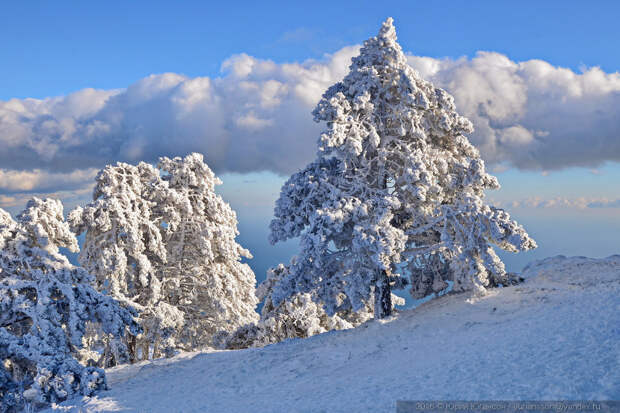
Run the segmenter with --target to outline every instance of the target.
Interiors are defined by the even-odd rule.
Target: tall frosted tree
[[[59,402],[77,394],[89,395],[105,386],[105,375],[102,369],[84,366],[78,362],[85,332],[89,323],[96,324],[105,333],[121,337],[128,331],[137,334],[138,328],[131,312],[111,297],[101,294],[93,288],[94,277],[82,268],[73,266],[58,250],[62,247],[74,252],[78,250],[77,240],[64,220],[62,204],[58,200],[33,198],[15,222],[6,211],[0,209],[0,361],[0,411],[21,411],[25,402],[42,403]]]
[[[179,345],[187,350],[210,344],[215,334],[222,331],[230,332],[245,324],[256,321],[259,317],[255,310],[258,301],[255,294],[255,275],[249,266],[241,261],[241,257],[252,258],[250,252],[239,245],[235,239],[238,234],[236,213],[215,191],[215,186],[222,183],[205,163],[201,154],[194,153],[182,158],[161,158],[158,166],[163,173],[163,179],[167,186],[167,197],[158,207],[160,214],[165,217],[166,225],[162,229],[168,262],[162,268],[162,278],[166,302],[178,308],[184,315],[184,324],[179,336]]]
[[[78,207],[69,214],[69,221],[76,234],[85,233],[85,239],[78,261],[85,269],[96,276],[98,289],[123,303],[140,311],[140,323],[143,328],[141,335],[128,337],[127,342],[131,355],[131,362],[149,358],[151,352],[170,352],[175,348],[174,334],[182,326],[182,313],[161,300],[161,280],[158,272],[166,261],[166,251],[160,228],[161,218],[154,213],[156,202],[165,190],[160,181],[159,171],[150,164],[142,163],[136,166],[118,162],[115,166],[107,165],[97,176],[92,202],[83,208]],[[113,352],[118,340],[113,337],[103,337],[108,355],[104,365],[118,364]]]
[[[144,332],[129,341],[134,361],[171,354],[176,350],[191,350],[210,345],[214,334],[220,330],[231,331],[258,318],[254,310],[257,302],[254,292],[255,277],[248,265],[240,262],[242,256],[252,256],[234,240],[237,234],[235,213],[213,190],[219,182],[198,153],[182,158],[161,158],[158,168],[143,162],[136,166],[122,163],[104,168],[98,175],[92,203],[71,212],[70,219],[75,232],[87,234],[79,262],[97,277],[99,289],[140,310],[140,321]]]
[[[301,250],[296,264],[274,289],[272,296],[276,305],[297,292],[311,293],[316,301],[323,302],[329,315],[346,308],[361,309],[370,300],[374,300],[375,318],[389,317],[393,308],[391,291],[411,284],[413,296],[420,297],[440,291],[453,281],[455,290],[478,289],[509,282],[504,266],[490,245],[514,252],[532,249],[537,245],[504,210],[484,204],[484,190],[500,188],[497,179],[487,173],[480,155],[464,135],[473,131],[471,122],[457,113],[452,96],[420,77],[408,64],[396,37],[393,21],[390,17],[383,24],[378,35],[364,42],[359,56],[353,58],[348,75],[326,91],[313,113],[316,122],[326,122],[326,129],[319,138],[317,159],[291,177],[284,185],[274,211],[275,217],[270,226],[272,243],[300,236]]]

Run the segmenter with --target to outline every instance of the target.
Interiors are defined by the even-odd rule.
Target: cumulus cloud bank
[[[607,161],[620,161],[620,72],[609,74],[596,67],[576,73],[568,69],[555,67],[541,60],[533,60],[517,63],[498,53],[480,52],[473,59],[441,60],[422,57],[409,56],[410,63],[425,77],[453,94],[459,111],[472,120],[476,129],[471,139],[487,162],[531,170],[551,170],[574,166],[591,167]]]
[[[321,61],[280,64],[242,54],[234,56],[223,63],[221,78],[196,78],[170,73],[149,76],[121,90],[82,90],[64,97],[0,101],[0,192],[60,190],[92,178],[94,169],[118,161],[154,161],[159,156],[183,155],[191,151],[203,152],[210,166],[218,173],[267,170],[288,175],[314,157],[317,138],[323,126],[315,124],[310,113],[325,89],[346,75],[351,58],[358,53],[358,45],[343,49]],[[573,166],[594,167],[606,161],[620,161],[620,73],[605,73],[598,68],[591,68],[578,73],[538,60],[515,62],[498,53],[481,52],[471,59],[437,59],[409,55],[409,62],[424,77],[454,95],[458,110],[473,122],[476,130],[470,137],[488,163],[498,166],[535,170],[550,170]]]
[[[310,112],[326,88],[345,75],[351,57],[358,51],[356,46],[341,50],[323,62],[308,62],[300,64],[278,64],[244,55],[235,56],[222,63],[223,77],[213,79],[205,77],[191,78],[171,73],[150,76],[130,85],[127,89],[110,91],[87,89],[62,97],[39,100],[29,99],[0,102],[0,165],[6,169],[40,169],[63,173],[117,161],[154,161],[160,156],[183,155],[193,150],[204,153],[210,166],[218,172],[243,172],[269,170],[279,173],[288,173],[302,166],[313,155],[320,127],[313,122]]]

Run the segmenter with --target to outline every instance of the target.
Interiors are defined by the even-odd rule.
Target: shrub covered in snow
[[[231,331],[258,318],[254,310],[257,303],[254,293],[255,277],[248,265],[240,262],[242,256],[252,256],[235,241],[237,220],[235,213],[214,191],[215,185],[221,183],[203,161],[202,155],[192,154],[184,158],[161,158],[158,168],[143,162],[136,166],[122,163],[104,168],[98,175],[92,204],[71,211],[69,219],[76,233],[86,233],[84,246],[78,262],[96,276],[98,288],[125,303],[139,309],[143,334],[128,339],[133,361],[173,354],[176,349],[191,350],[210,345],[214,334],[220,330]],[[116,360],[106,360],[106,365],[114,365]]]
[[[445,289],[447,280],[454,281],[454,290],[477,289],[508,282],[504,266],[490,244],[512,252],[532,249],[537,245],[506,211],[484,204],[484,190],[500,188],[497,179],[487,173],[479,153],[463,134],[473,131],[471,122],[457,113],[452,96],[423,79],[409,66],[397,40],[391,17],[383,25],[378,35],[366,41],[358,56],[353,59],[349,75],[326,91],[313,113],[316,121],[325,121],[327,129],[320,137],[317,159],[295,174],[284,184],[275,209],[275,217],[270,226],[272,243],[301,236],[301,251],[297,261],[273,292],[275,306],[297,293],[310,293],[315,301],[324,303],[328,315],[345,310],[360,310],[373,300],[376,318],[389,316],[393,306],[391,290],[405,287],[409,282],[402,274],[410,274],[413,296],[420,297]]]
[[[225,337],[223,348],[238,349],[250,347],[260,347],[293,338],[305,338],[332,330],[336,330],[352,328],[372,318],[372,308],[368,307],[359,312],[345,311],[329,316],[320,304],[314,303],[309,293],[300,293],[293,295],[276,306],[272,299],[272,293],[276,285],[286,276],[290,274],[290,267],[281,264],[276,267],[269,269],[266,280],[259,285],[256,291],[258,299],[263,302],[260,321],[255,324],[246,324],[233,333]]]
[[[121,307],[117,301],[96,291],[90,284],[95,280],[87,271],[71,264],[59,251],[60,246],[74,252],[78,250],[77,241],[63,217],[63,208],[60,201],[50,199],[44,200],[33,198],[15,222],[6,211],[0,209],[0,362],[0,399],[2,411],[20,411],[26,402],[37,403],[59,402],[77,394],[89,395],[106,385],[103,369],[81,365],[78,361],[82,340],[88,323],[95,324],[105,333],[121,337],[127,329],[135,334],[139,330],[130,311]]]

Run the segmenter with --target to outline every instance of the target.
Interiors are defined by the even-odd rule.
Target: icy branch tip
[[[388,17],[383,23],[379,33],[378,37],[392,40],[396,41],[396,33],[395,28],[393,24],[393,20],[394,21],[392,17]]]

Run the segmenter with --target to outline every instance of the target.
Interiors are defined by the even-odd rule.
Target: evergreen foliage
[[[528,235],[504,210],[485,204],[483,191],[500,188],[497,179],[486,172],[483,160],[464,135],[473,131],[471,122],[456,112],[453,97],[423,79],[408,65],[397,38],[391,17],[383,25],[378,35],[366,41],[358,56],[352,59],[349,75],[326,91],[313,113],[317,122],[326,122],[326,130],[319,138],[317,159],[291,177],[284,185],[274,211],[270,240],[274,243],[301,236],[301,249],[297,262],[273,291],[275,305],[298,293],[310,293],[315,301],[324,303],[328,315],[348,309],[358,311],[374,300],[375,318],[390,316],[394,304],[391,291],[412,284],[412,294],[417,298],[443,290],[451,280],[454,290],[475,289],[482,292],[486,287],[509,282],[504,266],[491,245],[513,252],[532,249],[537,245]]]

